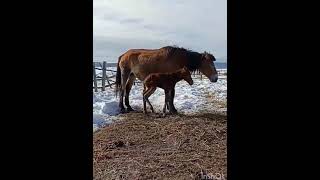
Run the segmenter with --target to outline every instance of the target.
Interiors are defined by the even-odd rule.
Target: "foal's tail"
[[[120,55],[122,56],[119,56],[117,66],[116,78],[115,85],[116,85],[115,90],[115,96],[117,97],[118,94],[120,89],[121,89],[121,71],[119,65],[119,61],[120,63],[121,57],[124,55]]]

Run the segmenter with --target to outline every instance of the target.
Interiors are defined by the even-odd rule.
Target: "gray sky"
[[[207,51],[213,54],[218,61],[226,62],[227,52],[227,0],[93,0],[93,57],[94,61],[101,60],[101,57],[108,61],[116,61],[121,54],[132,48],[159,48],[169,45],[175,45],[193,50],[199,52]]]

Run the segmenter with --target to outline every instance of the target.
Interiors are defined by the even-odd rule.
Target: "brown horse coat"
[[[146,102],[148,103],[152,112],[154,112],[153,108],[151,104],[148,99],[155,91],[158,87],[164,89],[165,93],[165,102],[163,110],[163,113],[167,112],[166,111],[166,105],[169,109],[171,107],[167,104],[169,104],[169,100],[171,91],[175,88],[176,83],[182,80],[183,79],[189,83],[189,85],[193,85],[193,81],[191,75],[191,74],[188,69],[184,68],[172,73],[153,73],[147,76],[143,82],[144,87],[143,96],[144,113],[146,114],[147,113],[146,108]]]
[[[123,101],[123,97],[125,98],[125,102],[128,111],[133,110],[129,104],[129,94],[135,78],[137,78],[142,81],[146,78],[145,77],[152,73],[169,73],[174,72],[184,67],[187,67],[189,71],[195,71],[197,70],[201,72],[213,82],[217,82],[218,76],[213,61],[215,61],[214,56],[206,52],[202,53],[195,52],[181,48],[168,46],[158,49],[154,49],[150,50],[146,49],[131,49],[119,57],[116,76],[116,96],[120,91],[120,97],[119,106],[122,112],[124,111]],[[172,111],[176,111],[173,105],[173,100],[171,99],[169,105],[170,104]],[[172,91],[171,98],[175,97],[174,96],[174,91]]]

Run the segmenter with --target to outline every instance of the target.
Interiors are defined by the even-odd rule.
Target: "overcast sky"
[[[93,56],[94,61],[101,60],[101,57],[108,61],[116,61],[119,56],[130,48],[159,48],[169,45],[175,45],[193,50],[199,52],[207,51],[213,54],[218,61],[226,61],[227,53],[227,0],[93,0]]]

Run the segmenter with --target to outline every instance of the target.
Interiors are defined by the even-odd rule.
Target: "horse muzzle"
[[[213,74],[210,78],[210,81],[213,82],[217,82],[218,78],[218,75],[216,73],[214,76]]]

